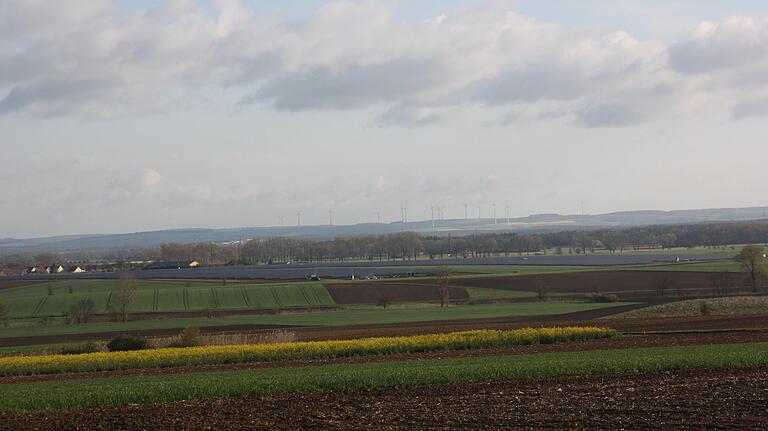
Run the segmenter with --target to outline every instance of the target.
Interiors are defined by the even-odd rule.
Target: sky
[[[499,216],[556,213],[597,213],[627,210],[760,206],[768,204],[763,192],[768,156],[768,3],[762,1],[602,0],[519,1],[123,0],[0,0],[0,237],[34,237],[65,234],[130,232],[171,228],[295,225],[300,211],[302,224],[328,224],[330,210],[335,224],[400,220],[401,207],[407,207],[409,219],[429,219],[433,205],[443,207],[445,218],[463,218],[466,204],[470,216],[490,217],[493,202]]]

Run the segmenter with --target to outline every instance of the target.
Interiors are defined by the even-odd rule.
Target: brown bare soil
[[[272,395],[99,408],[65,411],[0,415],[0,429],[17,430],[68,430],[72,429],[111,430],[159,429],[168,430],[210,429],[223,430],[268,429],[336,429],[340,430],[385,429],[455,430],[464,429],[766,429],[768,422],[765,407],[768,403],[768,369],[693,370],[655,373],[631,373],[615,375],[573,376],[548,379],[486,382],[464,384],[382,388],[337,392],[287,393]]]
[[[40,280],[35,281],[31,280],[0,280],[0,290],[5,289],[11,288],[31,285],[38,284],[45,282],[45,280],[42,281]]]
[[[643,291],[654,296],[661,280],[669,280],[666,295],[672,295],[679,290],[713,289],[710,279],[712,272],[654,271],[594,271],[588,272],[563,273],[501,277],[479,277],[453,280],[452,284],[456,286],[466,286],[527,291],[535,291],[542,283],[549,291],[572,293],[608,292],[630,292]],[[740,276],[734,276],[734,282],[738,285],[743,284]]]
[[[437,285],[410,283],[398,283],[383,282],[379,283],[343,284],[327,284],[326,287],[331,296],[337,304],[374,304],[383,299],[393,302],[422,301],[439,301],[441,297],[439,289]],[[467,292],[461,288],[450,288],[449,295],[451,301],[469,299]]]
[[[498,349],[480,349],[372,356],[364,356],[315,360],[298,360],[271,362],[193,366],[138,370],[126,370],[22,376],[0,377],[0,384],[25,383],[39,381],[51,381],[136,376],[162,375],[188,373],[228,371],[262,368],[294,367],[339,364],[361,363],[467,357],[534,354],[532,353],[562,352],[674,346],[768,342],[768,330],[731,332],[635,335],[609,339],[555,344],[520,346]]]

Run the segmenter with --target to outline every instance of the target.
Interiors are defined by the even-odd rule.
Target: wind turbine
[[[329,215],[329,226],[333,226],[333,213],[332,209],[329,209],[328,213]]]
[[[465,220],[468,219],[468,204],[466,203],[464,203],[464,218]]]
[[[506,208],[506,212],[507,226],[508,228],[510,225],[510,206],[508,205],[506,205],[505,210]]]
[[[492,212],[494,225],[498,224],[497,223],[496,210],[496,203],[494,200],[492,203]]]
[[[430,208],[431,210],[431,215],[432,229],[435,230],[435,212],[436,208],[433,204]]]
[[[299,211],[298,210],[296,214],[297,216],[297,226],[301,227],[301,212]]]

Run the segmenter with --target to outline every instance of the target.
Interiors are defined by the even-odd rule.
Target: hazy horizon
[[[471,217],[490,217],[490,204],[496,201],[498,217],[519,217],[543,213],[578,214],[595,214],[621,211],[756,207],[768,204],[756,191],[764,183],[768,149],[762,141],[768,109],[768,4],[756,1],[561,1],[557,2],[452,0],[443,2],[206,0],[75,0],[68,2],[0,0],[0,129],[4,164],[0,174],[0,238],[27,238],[69,234],[137,232],[175,228],[217,228],[255,226],[295,225],[298,210],[304,225],[327,225],[329,209],[336,225],[399,220],[401,206],[408,207],[408,220],[430,220],[430,206],[445,207],[444,218],[463,218],[465,202]]]

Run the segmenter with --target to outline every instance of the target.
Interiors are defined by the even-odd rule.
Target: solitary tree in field
[[[391,300],[386,295],[382,295],[378,300],[377,302],[377,306],[379,306],[385,309],[391,304]]]
[[[9,320],[9,311],[7,307],[4,304],[0,303],[0,322],[6,327],[8,326]]]
[[[540,276],[535,279],[535,285],[537,296],[537,300],[540,302],[547,302],[549,295],[549,291],[548,287],[544,281]]]
[[[87,323],[90,317],[94,313],[95,307],[95,303],[89,298],[85,299],[82,299],[72,306],[69,312],[69,318],[72,323]]]
[[[121,320],[125,322],[128,320],[128,314],[131,306],[134,302],[137,290],[137,283],[135,278],[129,272],[125,272],[119,279],[112,301],[116,310],[119,315]]]
[[[760,278],[766,273],[765,257],[765,251],[762,246],[754,245],[745,246],[736,256],[735,260],[740,263],[743,269],[748,275],[750,278],[753,292],[757,292]]]
[[[450,292],[450,288],[449,285],[451,277],[451,274],[448,268],[443,266],[438,269],[436,273],[436,278],[438,285],[441,303],[441,307],[444,307],[448,305],[450,300],[449,296]]]
[[[727,272],[719,272],[717,273],[713,273],[710,277],[710,281],[713,287],[716,294],[724,294],[730,288],[731,284],[731,274]]]
[[[671,289],[674,284],[673,280],[667,277],[663,277],[656,280],[656,288],[658,296],[665,296],[668,290]]]

